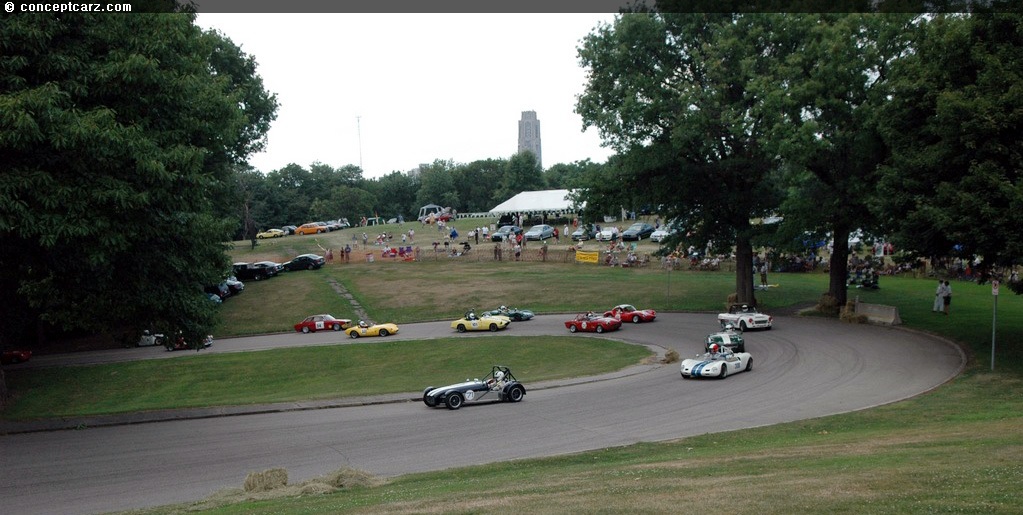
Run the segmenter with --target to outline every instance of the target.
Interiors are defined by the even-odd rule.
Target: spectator
[[[944,307],[944,281],[938,279],[938,284],[935,295],[934,301],[932,307],[932,312],[936,312],[935,313],[943,311]]]
[[[516,243],[514,247],[514,249],[515,261],[519,261],[521,253],[522,247],[520,243]]]
[[[559,231],[557,227],[555,227],[554,226],[552,235],[555,240],[556,243],[559,243]]]
[[[943,302],[943,311],[945,315],[949,315],[950,309],[950,305],[952,297],[952,290],[949,281],[945,279],[944,283]]]

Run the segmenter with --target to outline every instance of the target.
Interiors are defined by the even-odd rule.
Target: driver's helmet
[[[724,329],[727,331],[733,331],[735,330],[735,326],[733,324],[729,323],[725,325]]]
[[[498,381],[504,380],[503,379],[505,375],[503,371],[498,371],[494,374],[494,378]]]
[[[710,345],[709,349],[710,353],[716,353],[720,352],[720,346],[716,343],[714,343]]]
[[[499,310],[504,311],[506,311],[508,309],[507,306],[503,305],[501,305],[499,309]]]
[[[362,327],[368,327],[368,323],[363,320],[360,320],[359,322],[359,326]]]

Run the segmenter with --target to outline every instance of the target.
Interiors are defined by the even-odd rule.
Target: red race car
[[[306,318],[302,321],[294,325],[294,329],[299,332],[308,333],[323,330],[328,330],[338,331],[349,328],[352,324],[352,320],[348,319],[338,319],[329,314],[318,314]]]
[[[0,364],[15,364],[28,361],[32,357],[32,352],[28,350],[9,350],[1,352],[0,357]]]
[[[573,333],[580,331],[602,333],[606,331],[614,331],[621,328],[622,322],[615,318],[599,316],[591,312],[584,314],[579,314],[574,318],[565,322],[565,326]]]
[[[649,322],[654,320],[656,316],[655,310],[650,309],[640,310],[631,305],[625,304],[621,304],[604,313],[604,317],[612,317],[625,322],[631,322],[635,323],[644,322]]]

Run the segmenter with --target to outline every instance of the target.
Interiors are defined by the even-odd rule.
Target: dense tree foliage
[[[624,156],[621,167],[628,177],[617,182],[618,187],[639,189],[655,204],[662,204],[665,216],[680,221],[700,249],[709,242],[721,249],[735,249],[737,263],[736,290],[740,302],[755,302],[752,287],[752,239],[760,229],[749,220],[771,214],[777,206],[776,190],[770,179],[777,160],[764,145],[769,127],[755,111],[763,100],[754,85],[761,77],[768,76],[787,50],[767,37],[779,21],[779,16],[699,13],[638,13],[619,16],[613,26],[601,26],[585,38],[579,52],[581,62],[588,70],[588,81],[576,107],[586,123],[598,128],[602,137]]]
[[[892,159],[882,170],[878,211],[888,221],[890,233],[900,247],[923,257],[983,258],[982,267],[1017,264],[1023,252],[1023,233],[1018,226],[1023,212],[1023,87],[1023,15],[1015,13],[938,16],[923,20],[912,52],[894,65],[891,100],[883,126],[885,136],[894,149]]]
[[[4,176],[0,192],[0,293],[4,319],[21,321],[0,326],[0,336],[6,341],[25,341],[27,328],[39,341],[56,331],[123,329],[125,335],[135,335],[144,327],[167,331],[180,330],[193,342],[212,327],[215,314],[201,288],[219,281],[227,267],[223,244],[232,229],[219,204],[236,190],[235,167],[263,145],[263,135],[276,113],[276,99],[264,90],[253,61],[223,36],[198,29],[191,14],[136,14],[128,16],[42,14],[5,16],[0,21],[0,165]]]

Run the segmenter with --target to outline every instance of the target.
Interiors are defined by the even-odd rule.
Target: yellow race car
[[[459,332],[472,331],[489,331],[493,332],[507,328],[511,321],[510,317],[497,315],[478,316],[472,311],[466,313],[464,317],[451,323],[451,327]]]
[[[350,338],[355,339],[364,336],[387,336],[398,333],[399,329],[397,325],[393,323],[376,324],[369,322],[361,321],[357,324],[344,330]]]

